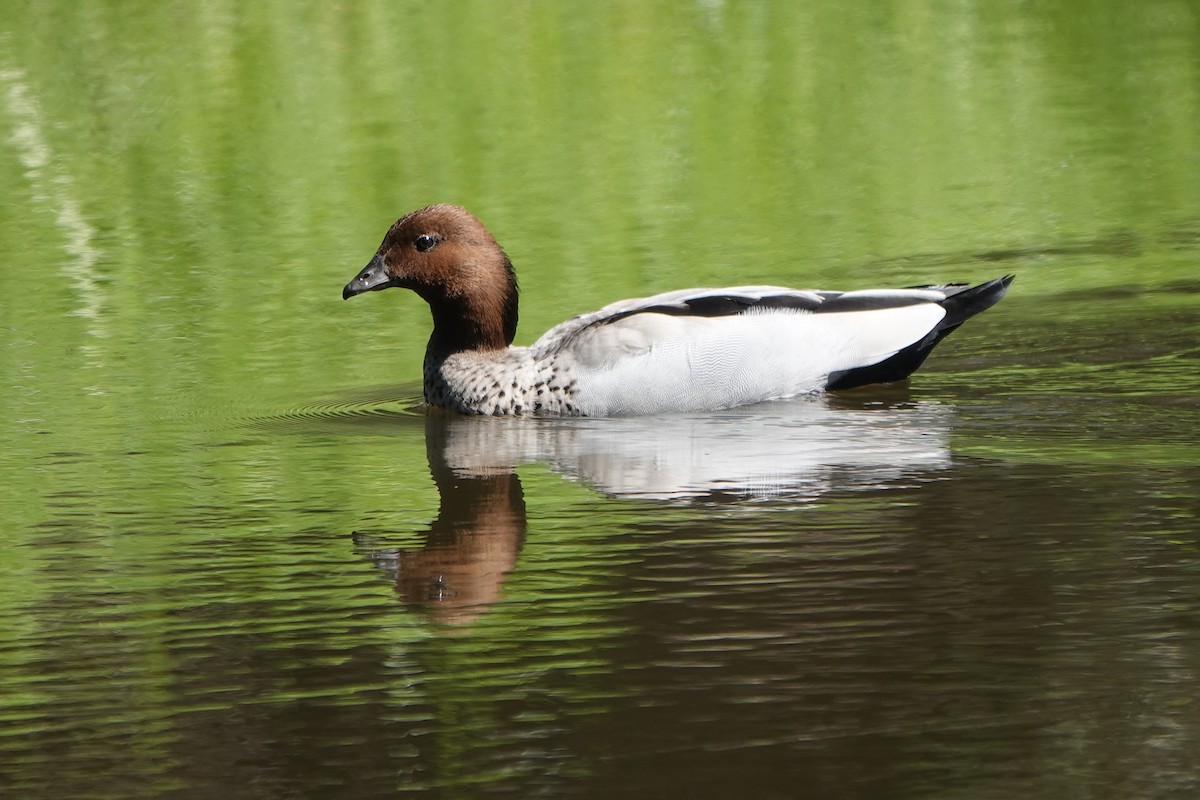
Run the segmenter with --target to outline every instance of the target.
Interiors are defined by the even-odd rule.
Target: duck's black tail
[[[849,389],[868,384],[903,380],[916,370],[939,342],[970,318],[996,304],[1006,293],[1015,276],[1008,275],[972,287],[966,284],[910,288],[927,288],[945,292],[947,297],[938,303],[947,314],[921,339],[882,361],[872,365],[845,370],[830,375],[826,390]]]

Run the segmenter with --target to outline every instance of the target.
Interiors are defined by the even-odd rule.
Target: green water
[[[0,12],[0,794],[16,797],[834,797],[946,798],[1193,797],[1200,789],[1200,7],[1192,1],[944,3],[3,2]],[[536,422],[428,417],[417,401],[428,314],[419,298],[396,290],[343,304],[339,290],[367,261],[396,216],[431,202],[460,202],[482,218],[512,256],[522,283],[520,344],[567,317],[614,300],[693,285],[774,284],[840,289],[1019,276],[1007,299],[944,342],[911,383],[716,415],[621,421]]]

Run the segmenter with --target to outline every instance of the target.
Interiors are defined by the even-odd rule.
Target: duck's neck
[[[518,314],[518,294],[516,282],[511,266],[506,258],[504,275],[486,292],[465,292],[452,296],[444,294],[427,294],[418,290],[430,305],[433,318],[433,329],[426,355],[443,358],[463,351],[503,351],[511,344],[515,336]]]
[[[506,337],[502,318],[493,313],[489,314],[484,310],[450,303],[431,304],[433,319],[433,330],[427,348],[429,355],[444,358],[463,351],[496,351],[506,349],[512,337]]]

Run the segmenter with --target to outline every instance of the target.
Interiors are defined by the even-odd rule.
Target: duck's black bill
[[[367,291],[380,290],[387,288],[391,285],[391,279],[383,263],[383,259],[377,255],[371,261],[359,274],[344,287],[342,294],[344,300]]]

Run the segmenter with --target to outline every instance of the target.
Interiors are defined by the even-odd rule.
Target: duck
[[[1014,279],[1012,274],[975,285],[956,283],[903,288],[833,291],[764,286],[686,289],[615,302],[556,325],[529,346],[513,346],[518,320],[518,285],[512,261],[481,221],[461,206],[437,203],[406,214],[391,225],[370,262],[343,288],[342,299],[394,287],[410,289],[430,305],[433,325],[423,361],[423,393],[427,405],[466,415],[601,417],[712,411],[808,394],[906,380],[940,341],[972,317],[998,303]]]

